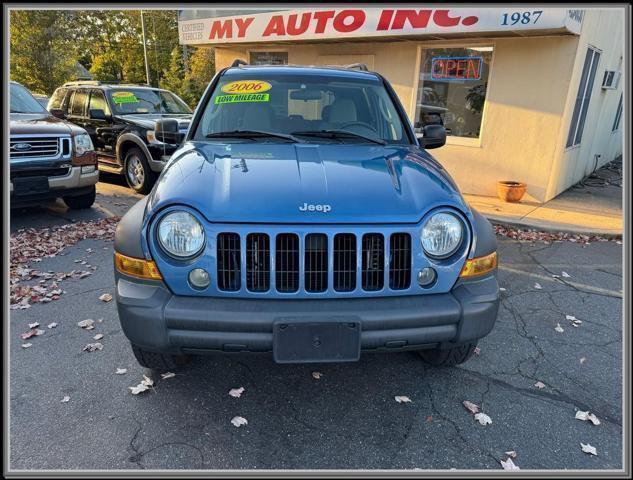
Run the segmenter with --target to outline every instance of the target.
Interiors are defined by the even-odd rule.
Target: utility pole
[[[144,21],[143,12],[141,9],[140,13],[141,13],[142,34],[143,42],[144,58],[146,73],[146,82],[148,86],[151,86],[150,79],[150,74],[148,60],[147,56],[146,39],[145,26]]]

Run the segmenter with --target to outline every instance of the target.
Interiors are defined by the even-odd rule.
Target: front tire
[[[158,176],[149,166],[148,160],[142,150],[138,148],[132,148],[127,151],[124,162],[124,172],[128,186],[138,193],[145,194],[150,192]]]
[[[177,370],[189,360],[189,357],[185,356],[178,356],[147,351],[131,343],[132,350],[137,361],[141,366],[152,370],[163,371]]]
[[[438,349],[422,350],[417,352],[425,362],[435,366],[441,366],[450,367],[465,363],[467,361],[471,358],[477,345],[477,341],[473,343],[464,343],[448,349]]]
[[[93,186],[90,192],[85,194],[74,196],[68,196],[62,197],[63,201],[70,209],[77,210],[82,209],[86,209],[90,208],[94,204],[96,197],[96,188],[97,187]]]

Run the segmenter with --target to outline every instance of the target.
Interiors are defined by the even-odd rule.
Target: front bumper
[[[88,173],[81,173],[81,166],[72,166],[66,175],[54,176],[48,177],[48,184],[49,190],[43,193],[20,195],[14,194],[14,189],[13,182],[10,181],[10,198],[12,207],[36,203],[43,200],[65,196],[74,196],[89,193],[94,187],[99,179],[99,174],[98,170]]]
[[[116,298],[119,317],[124,333],[133,344],[150,351],[175,354],[199,354],[217,351],[271,352],[273,343],[273,324],[276,320],[289,319],[293,322],[311,322],[350,316],[361,322],[361,351],[385,351],[410,350],[439,347],[444,348],[483,337],[490,332],[496,319],[499,301],[499,289],[495,274],[474,280],[459,281],[450,293],[394,297],[298,300],[189,297],[173,295],[162,282],[141,281],[116,273]]]

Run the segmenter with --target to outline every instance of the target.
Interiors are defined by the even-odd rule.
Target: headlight
[[[89,135],[87,134],[79,134],[74,136],[74,143],[75,151],[78,156],[82,156],[86,153],[94,150],[93,144]]]
[[[160,220],[158,227],[158,240],[162,248],[169,254],[176,257],[183,258],[191,257],[199,253],[204,246],[205,238],[204,230],[201,224],[194,216],[187,212],[183,211],[175,211],[168,214]]]
[[[463,236],[463,224],[455,215],[445,212],[441,212],[433,215],[427,220],[422,229],[421,242],[424,250],[430,257],[438,259],[447,258],[457,250],[461,244]]]

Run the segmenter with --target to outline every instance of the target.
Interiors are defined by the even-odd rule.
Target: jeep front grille
[[[240,266],[241,262],[240,245],[240,238],[238,234],[234,233],[219,233],[217,240],[217,267],[218,285],[221,290],[230,291],[236,291],[240,289],[241,277],[241,270]]]
[[[302,292],[317,294],[327,292],[351,293],[356,291],[377,292],[385,289],[386,284],[390,290],[407,290],[411,285],[412,254],[410,234],[401,232],[387,234],[379,233],[338,233],[334,234],[312,233],[301,235],[293,233],[242,233],[242,237],[237,233],[224,232],[217,235],[217,282],[219,290],[230,292],[241,291],[243,282],[247,291],[255,293],[264,293],[272,290],[284,294]],[[242,250],[240,241],[245,241],[244,260],[241,261]],[[243,261],[245,265],[245,272],[240,268]]]
[[[390,239],[390,260],[389,281],[391,290],[401,290],[409,287],[411,279],[411,239],[410,235],[403,233],[393,233]]]

